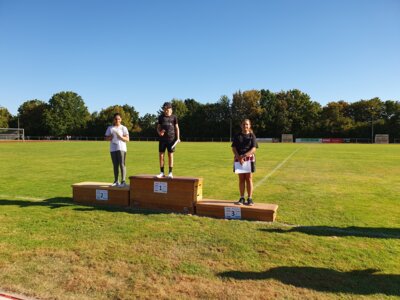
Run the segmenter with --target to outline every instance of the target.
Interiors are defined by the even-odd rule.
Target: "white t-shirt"
[[[126,142],[122,140],[117,137],[117,132],[120,136],[124,136],[129,135],[129,133],[126,127],[122,125],[121,125],[117,127],[115,126],[109,126],[106,131],[105,136],[112,136],[112,140],[110,142],[110,152],[118,151],[122,151],[126,152],[127,150]]]

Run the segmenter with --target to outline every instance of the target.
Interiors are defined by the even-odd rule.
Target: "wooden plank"
[[[240,209],[241,217],[240,219],[250,220],[267,221],[272,222],[275,220],[278,207],[278,205],[274,204],[255,203],[254,206],[240,205],[235,204],[235,202],[229,201],[209,199],[204,199],[196,202],[196,214],[202,216],[206,216],[225,219],[225,207],[233,207],[237,209]]]
[[[91,205],[95,204],[104,205],[117,206],[128,207],[130,204],[129,196],[130,192],[130,188],[129,186],[121,188],[119,187],[110,187],[111,183],[97,182],[80,182],[72,185],[73,193],[73,202]],[[98,196],[105,195],[102,197]]]
[[[188,177],[174,177],[173,179],[165,178],[160,178],[150,175],[138,175],[136,176],[130,176],[130,202],[132,207],[166,210],[183,213],[194,213],[194,205],[196,201],[202,198],[202,192],[203,178]],[[159,186],[159,190],[154,189]]]

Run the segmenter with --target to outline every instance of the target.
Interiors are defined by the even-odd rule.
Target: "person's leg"
[[[245,201],[244,197],[245,189],[245,174],[238,174],[239,182],[240,200],[236,203],[242,205]]]
[[[114,152],[110,152],[113,165],[114,177],[114,183],[118,182],[118,170],[119,166],[118,161],[118,157],[117,152],[120,152],[118,151],[112,151]]]
[[[119,159],[120,164],[121,176],[121,183],[125,183],[126,179],[126,163],[125,165],[126,159],[126,152],[124,151],[119,151],[120,161]]]
[[[253,186],[252,173],[247,173],[246,176],[246,184],[248,196],[248,205],[253,205],[252,195],[253,193]]]
[[[173,178],[172,171],[173,171],[174,161],[174,154],[173,156],[174,149],[172,148],[173,142],[169,143],[168,143],[167,147],[168,155],[168,160],[169,172],[168,176],[169,178]]]
[[[159,141],[159,156],[160,174],[156,177],[162,177],[164,173],[164,154],[166,149],[166,145],[165,142],[161,141]]]
[[[168,156],[169,164],[170,172],[172,172],[172,170],[174,162],[174,155],[173,157],[174,153],[172,152],[168,152]]]
[[[244,175],[246,175],[246,186],[249,199],[250,198],[252,198],[253,190],[253,184],[252,177],[252,173],[248,173]]]
[[[164,172],[164,154],[163,152],[159,152],[159,157],[160,167],[160,171],[163,172]]]

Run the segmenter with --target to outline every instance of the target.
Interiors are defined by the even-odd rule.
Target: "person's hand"
[[[162,136],[165,134],[165,130],[163,129],[159,131],[159,135]]]

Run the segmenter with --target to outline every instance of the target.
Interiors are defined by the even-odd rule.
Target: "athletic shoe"
[[[234,204],[240,205],[244,205],[245,203],[245,199],[242,197],[241,197],[238,202],[237,202]]]
[[[167,177],[172,179],[173,177],[172,171],[171,173],[170,171]]]
[[[125,181],[122,182],[117,186],[121,188],[127,187],[127,185]]]
[[[253,200],[251,200],[253,199],[249,197],[247,200],[247,205],[249,206],[253,206],[254,204]]]
[[[157,178],[161,178],[165,177],[164,173],[161,172],[160,174],[156,175]]]
[[[119,186],[119,182],[117,181],[116,181],[109,186],[114,187],[118,187]]]

